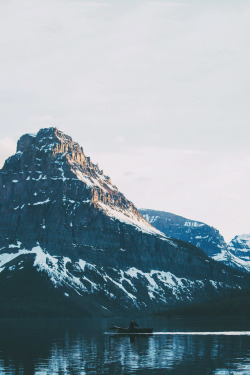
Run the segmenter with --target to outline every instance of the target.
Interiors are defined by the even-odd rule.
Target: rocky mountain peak
[[[91,162],[90,158],[85,156],[83,149],[79,144],[73,141],[71,137],[54,127],[40,129],[37,134],[24,134],[18,141],[16,154],[7,159],[3,168],[2,171],[8,171],[23,173],[30,171],[42,173],[44,178],[44,174],[54,174],[54,177],[59,177],[58,174],[62,176],[63,173],[62,166],[66,173],[72,172],[79,175],[78,171],[84,172],[87,178],[91,176],[100,179],[108,184],[112,184],[109,177],[104,175],[97,165]],[[117,188],[114,185],[113,189]]]
[[[69,201],[79,205],[84,204],[116,220],[137,226],[137,228],[160,234],[159,232],[148,223],[140,214],[134,205],[123,194],[119,192],[116,186],[111,183],[109,176],[105,176],[99,168],[97,164],[92,163],[91,159],[85,156],[83,149],[79,144],[73,141],[71,137],[56,128],[55,127],[42,129],[36,134],[26,134],[22,136],[18,142],[16,154],[7,159],[2,170],[0,172],[0,182],[2,182],[3,189],[0,193],[4,198],[6,210],[13,210],[17,212],[27,207],[44,204],[45,211],[48,204],[64,204]],[[72,221],[69,221],[67,225],[72,225]]]
[[[47,153],[50,155],[62,154],[65,153],[68,157],[78,161],[82,163],[86,162],[88,158],[85,157],[82,147],[77,143],[73,141],[71,137],[54,127],[40,129],[37,134],[26,134],[22,136],[19,140],[17,144],[17,153],[28,152],[32,154],[41,153]]]

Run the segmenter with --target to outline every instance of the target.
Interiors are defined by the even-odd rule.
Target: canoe
[[[133,329],[120,327],[114,326],[116,327],[113,327],[109,328],[115,332],[113,333],[124,334],[151,334],[153,332],[153,328],[136,328],[132,330]]]

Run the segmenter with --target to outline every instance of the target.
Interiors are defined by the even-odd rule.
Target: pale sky
[[[36,132],[42,127],[56,126],[82,145],[86,154],[104,170],[118,187],[137,207],[163,210],[201,221],[218,228],[228,242],[237,234],[250,233],[250,83],[250,0],[185,0],[181,1],[113,0],[0,0],[0,166],[8,156],[14,153],[17,139],[26,132]]]

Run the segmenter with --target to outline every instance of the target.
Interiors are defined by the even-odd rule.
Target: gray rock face
[[[31,310],[32,302],[31,295],[47,297],[55,292],[63,306],[75,306],[79,312],[109,314],[130,310],[137,311],[150,311],[180,303],[200,300],[224,293],[227,289],[244,287],[249,281],[244,275],[221,265],[208,257],[199,249],[186,243],[171,239],[150,225],[141,215],[134,205],[112,184],[110,179],[84,154],[83,149],[68,136],[55,128],[42,129],[35,135],[27,134],[21,137],[18,142],[16,154],[7,159],[0,173],[0,294],[3,307],[8,312],[11,306],[13,315],[13,298],[20,307],[21,301],[26,300],[26,311]],[[38,293],[25,293],[33,282]],[[23,286],[17,295],[17,288]]]

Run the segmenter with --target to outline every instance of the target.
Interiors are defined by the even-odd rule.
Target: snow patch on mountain
[[[250,272],[250,262],[249,260],[245,260],[239,257],[240,256],[235,256],[234,254],[227,250],[223,250],[217,255],[212,258],[217,261],[221,262],[229,266],[240,269],[244,271]]]
[[[180,278],[176,276],[170,272],[156,270],[152,270],[149,272],[144,272],[133,267],[124,272],[132,278],[137,278],[143,279],[148,289],[148,293],[151,299],[155,299],[159,298],[167,303],[167,300],[164,296],[164,291],[161,285],[164,285],[164,287],[167,287],[172,290],[173,295],[175,295],[176,299],[182,299],[184,292],[187,297],[190,292],[196,288],[202,288],[205,284],[205,280],[191,280],[184,278]],[[209,280],[213,287],[217,289],[220,283],[213,280]]]
[[[250,234],[241,234],[243,235],[239,235],[232,239],[232,240],[228,245],[228,249],[233,253],[238,256],[242,257],[240,258],[246,258],[246,256],[249,261],[250,259]]]
[[[192,293],[196,290],[202,290],[205,286],[210,284],[214,288],[223,287],[223,284],[212,280],[190,280],[186,278],[180,278],[169,272],[157,270],[153,270],[146,272],[133,267],[124,270],[113,268],[111,274],[109,269],[97,266],[82,259],[73,262],[69,257],[53,256],[48,253],[38,245],[30,250],[24,249],[19,249],[14,253],[8,253],[5,251],[10,251],[11,247],[0,254],[0,271],[7,270],[11,272],[24,269],[23,261],[12,263],[15,259],[24,255],[31,255],[35,256],[33,266],[37,268],[40,272],[45,272],[49,277],[56,288],[63,286],[73,291],[79,295],[96,293],[109,290],[111,284],[114,292],[105,293],[112,299],[117,299],[117,293],[122,293],[124,299],[128,301],[138,309],[142,301],[138,301],[138,284],[144,289],[150,300],[161,301],[168,304],[168,299],[171,296],[177,300],[192,299]]]
[[[137,229],[142,231],[146,233],[155,234],[164,238],[167,239],[167,237],[161,232],[152,226],[145,220],[142,217],[134,215],[132,211],[126,210],[119,210],[119,208],[114,206],[115,207],[108,206],[101,202],[98,202],[98,205],[102,208],[106,215],[110,216],[110,217],[118,220],[121,222],[126,223],[126,224],[135,226]]]

